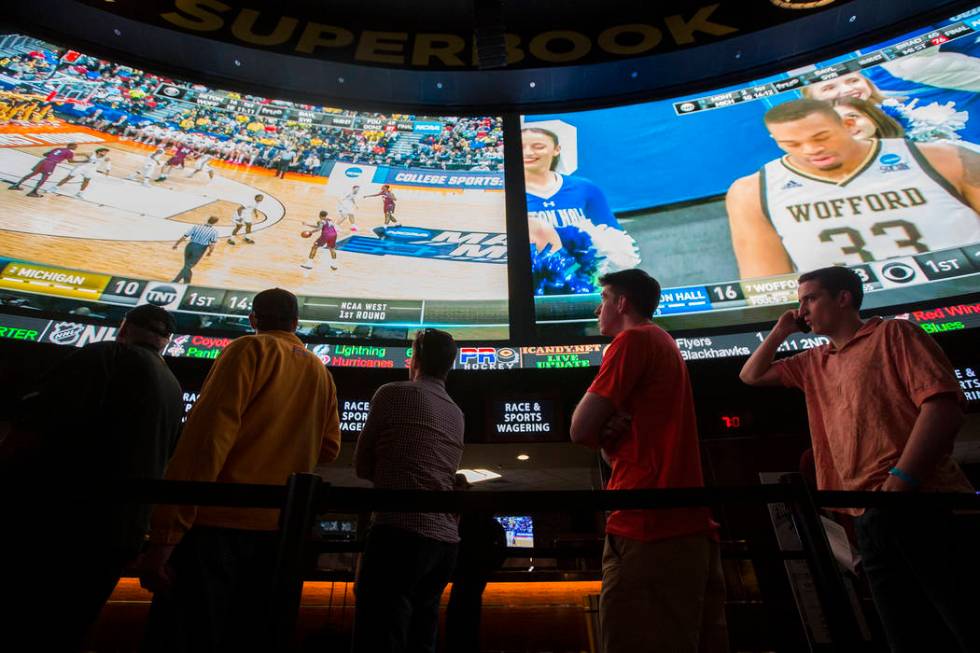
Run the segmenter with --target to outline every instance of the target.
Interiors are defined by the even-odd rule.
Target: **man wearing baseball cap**
[[[27,446],[3,463],[3,508],[10,527],[0,546],[0,607],[8,618],[0,638],[11,643],[29,641],[39,650],[77,651],[125,568],[140,552],[149,526],[150,506],[115,502],[91,491],[131,479],[161,479],[177,441],[183,411],[182,388],[160,355],[175,328],[174,318],[162,308],[145,304],[129,311],[119,328],[115,341],[107,340],[76,349],[58,348],[68,355],[50,372],[37,390],[19,400],[14,434]],[[53,628],[46,605],[52,586],[58,591],[58,624]]]
[[[127,341],[133,344],[141,344],[162,353],[172,333],[177,329],[173,316],[166,310],[157,306],[146,304],[132,309],[127,313],[121,326],[117,341]]]

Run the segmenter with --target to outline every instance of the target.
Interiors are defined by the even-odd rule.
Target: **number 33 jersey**
[[[950,183],[937,172],[914,145],[902,139],[883,139],[875,142],[866,159],[847,180],[832,181],[808,174],[791,166],[786,157],[768,162],[760,171],[763,208],[780,237],[797,270],[805,271],[837,264],[851,264],[925,252],[980,242],[980,217]]]

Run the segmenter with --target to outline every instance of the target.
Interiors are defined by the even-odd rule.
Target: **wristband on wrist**
[[[913,487],[916,487],[920,485],[920,481],[914,477],[897,467],[893,467],[889,470],[889,474],[898,478],[907,484]]]

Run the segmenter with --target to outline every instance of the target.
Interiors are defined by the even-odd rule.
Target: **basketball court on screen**
[[[82,197],[77,197],[81,179],[77,177],[58,189],[54,186],[78,164],[61,164],[42,187],[40,199],[26,195],[39,178],[26,181],[22,192],[0,189],[0,255],[81,270],[164,281],[172,279],[183,263],[183,252],[171,245],[194,224],[203,224],[211,214],[218,217],[219,240],[212,256],[204,258],[194,269],[194,285],[255,290],[278,285],[300,294],[408,299],[498,299],[506,297],[506,266],[340,251],[336,272],[321,260],[312,271],[300,267],[309,253],[310,241],[301,237],[324,209],[337,221],[337,203],[350,184],[324,183],[324,179],[290,173],[282,180],[266,169],[214,161],[215,179],[209,182],[208,175],[187,176],[194,168],[194,160],[172,171],[165,180],[144,185],[129,176],[140,170],[153,148],[89,130],[100,142],[80,142],[75,154],[78,163],[101,147],[108,147],[112,166],[109,176],[96,173]],[[397,219],[405,226],[475,232],[503,232],[504,195],[501,190],[424,188],[391,185],[398,198]],[[0,148],[0,180],[10,184],[27,174],[44,153],[66,143],[59,141],[38,146],[10,145]],[[362,197],[377,192],[381,184],[361,182],[361,198],[355,211],[358,235],[371,236],[373,228],[383,224],[382,199]],[[234,246],[226,239],[233,227],[232,218],[239,205],[253,203],[255,195],[262,195],[252,233],[254,245],[237,238]],[[338,227],[340,242],[351,235],[349,222]]]

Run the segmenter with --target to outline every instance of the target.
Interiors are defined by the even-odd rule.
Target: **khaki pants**
[[[603,653],[726,653],[729,649],[724,607],[725,587],[718,543],[704,534],[647,542],[607,534],[603,557],[603,578],[600,602],[600,622]]]

